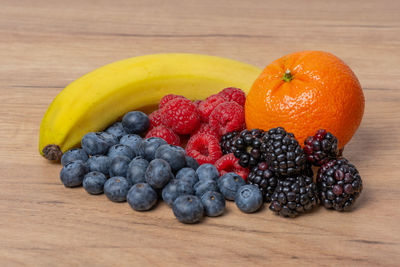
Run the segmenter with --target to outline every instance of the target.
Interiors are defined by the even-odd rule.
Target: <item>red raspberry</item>
[[[211,127],[218,130],[218,134],[221,136],[229,132],[236,131],[240,131],[244,129],[245,125],[244,108],[235,102],[226,102],[217,106],[211,114],[209,118],[209,123]]]
[[[171,100],[166,104],[162,110],[162,116],[163,124],[171,129],[175,132],[179,134],[190,134],[199,127],[200,123],[200,117],[197,109],[195,105],[189,100],[185,98],[177,98],[172,100]]]
[[[239,105],[244,106],[245,104],[246,97],[244,92],[240,89],[238,88],[231,87],[223,89],[221,92],[218,93],[218,94],[226,99],[226,101],[234,101],[238,103]]]
[[[212,164],[220,158],[222,154],[218,139],[215,136],[207,134],[199,134],[192,136],[189,140],[187,144],[186,149],[187,154],[197,160],[200,165],[206,163],[210,163]]]
[[[215,162],[215,166],[218,170],[221,176],[229,172],[233,172],[239,175],[245,180],[246,180],[249,173],[249,169],[247,168],[242,167],[239,163],[239,159],[235,157],[233,153],[230,153],[223,156]]]
[[[163,139],[168,143],[172,145],[180,145],[180,140],[179,136],[175,133],[169,128],[165,126],[161,125],[162,126],[158,126],[152,129],[146,134],[145,138],[154,137],[159,137]]]
[[[199,128],[192,133],[191,135],[193,136],[200,133],[205,134],[209,134],[214,136],[218,138],[219,140],[219,136],[216,130],[212,128],[209,124],[205,123],[201,123]]]
[[[161,110],[155,110],[149,115],[150,123],[150,129],[151,129],[158,126],[162,125],[162,123]]]
[[[226,102],[225,98],[221,96],[217,95],[214,95],[210,96],[205,100],[200,103],[198,107],[199,113],[202,121],[207,122],[209,121],[209,117],[212,111],[220,104]]]
[[[161,109],[170,101],[177,98],[181,98],[186,99],[185,97],[181,95],[169,94],[167,95],[165,95],[160,101],[159,105],[159,109]]]
[[[196,100],[192,102],[197,106],[195,107],[199,108],[200,103],[204,101],[201,100]]]

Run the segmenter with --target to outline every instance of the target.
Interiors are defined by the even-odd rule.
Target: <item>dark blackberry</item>
[[[260,149],[262,143],[261,139],[265,131],[258,129],[249,130],[245,130],[241,131],[237,138],[232,141],[234,148],[233,154],[234,152],[235,157],[239,159],[239,164],[243,167],[252,167],[256,166],[258,162],[262,161],[262,155]]]
[[[234,152],[235,148],[233,145],[233,141],[237,138],[240,132],[238,131],[232,131],[234,132],[230,132],[222,136],[220,142],[221,149],[223,154],[227,154],[232,153]]]
[[[333,158],[337,158],[338,154],[338,141],[336,137],[332,134],[323,129],[319,129],[314,136],[309,136],[305,141],[304,152],[306,155],[307,162],[308,161],[314,165],[319,166],[324,164]]]
[[[304,175],[297,175],[299,176],[289,177],[282,180],[278,180],[278,184],[271,198],[272,201],[269,208],[276,213],[282,216],[287,217],[295,217],[299,214],[310,210],[317,206],[318,202],[318,198],[316,184],[314,184],[312,178]]]
[[[268,168],[268,164],[265,162],[260,162],[257,166],[253,167],[247,178],[247,182],[250,184],[254,184],[254,185],[258,186],[263,196],[265,202],[271,202],[271,197],[277,185],[278,181],[276,177],[272,171]]]
[[[290,176],[298,174],[305,168],[305,163],[306,161],[304,152],[292,133],[287,133],[284,128],[280,127],[271,129],[263,135],[261,148],[262,156],[267,162],[270,167],[274,172],[277,176],[282,177]]]
[[[349,163],[347,159],[343,158],[331,160],[326,163],[319,169],[317,177],[317,185],[321,202],[325,208],[338,210],[339,211],[344,211],[349,210],[362,191],[363,187],[361,178],[357,170],[354,165]]]

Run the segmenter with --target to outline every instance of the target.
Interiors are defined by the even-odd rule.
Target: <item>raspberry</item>
[[[148,116],[150,120],[150,129],[152,129],[158,126],[162,125],[162,123],[161,110],[155,110]]]
[[[200,103],[198,107],[199,113],[202,121],[207,122],[209,121],[209,117],[212,111],[220,104],[226,102],[225,98],[221,96],[217,95],[212,95],[205,100]]]
[[[218,140],[215,136],[207,134],[198,134],[191,137],[188,142],[186,148],[187,155],[192,157],[197,160],[199,164],[211,163],[212,164],[219,159],[222,155],[221,149]]]
[[[244,92],[240,89],[238,88],[230,87],[224,89],[220,92],[217,94],[219,95],[226,99],[226,101],[234,101],[239,104],[239,105],[244,106],[245,104],[246,97]]]
[[[192,133],[191,135],[193,136],[200,133],[205,134],[209,134],[214,136],[218,138],[219,140],[219,136],[216,130],[211,127],[208,123],[201,123],[199,128]]]
[[[245,180],[246,180],[249,173],[249,169],[244,167],[240,166],[239,161],[233,154],[234,153],[230,153],[223,156],[215,162],[215,166],[218,170],[221,176],[229,172],[234,172],[239,175]]]
[[[177,98],[170,101],[166,104],[162,110],[162,119],[165,125],[171,129],[178,134],[190,134],[199,127],[200,123],[200,117],[197,110],[196,106],[189,100],[184,98]]]
[[[161,109],[170,101],[174,99],[180,98],[182,99],[186,99],[185,97],[181,95],[169,94],[167,95],[165,95],[160,101],[159,105],[159,109]]]
[[[194,102],[193,100],[193,105],[194,103],[197,108],[198,108],[201,102],[204,102],[201,100],[195,100]]]
[[[229,132],[236,131],[240,131],[244,129],[245,125],[244,108],[235,102],[226,102],[217,106],[211,114],[209,118],[209,123],[211,127],[218,130],[218,134],[221,136]]]
[[[180,143],[180,137],[169,128],[165,126],[161,125],[153,128],[146,134],[145,138],[155,137],[159,137],[163,139],[168,143],[172,145],[177,145],[177,147]]]

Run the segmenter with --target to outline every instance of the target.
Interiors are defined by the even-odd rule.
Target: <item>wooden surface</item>
[[[400,261],[400,130],[400,34],[400,1],[301,1],[297,0],[275,1],[155,1],[31,1],[0,0],[0,137],[0,265],[72,266],[185,265],[273,265],[283,264],[298,265],[345,265],[398,266]],[[364,182],[364,191],[352,212],[340,213],[319,208],[314,212],[291,220],[275,216],[266,208],[256,214],[246,215],[237,210],[233,203],[228,203],[226,215],[215,219],[207,218],[198,225],[184,225],[177,222],[169,208],[163,203],[151,212],[135,213],[127,203],[117,204],[108,201],[105,196],[90,196],[82,188],[66,189],[59,181],[60,165],[50,163],[40,157],[37,150],[39,126],[42,116],[52,100],[69,82],[98,67],[113,61],[137,55],[165,52],[191,52],[223,56],[244,61],[263,67],[273,60],[290,52],[307,49],[331,51],[348,63],[360,79],[366,99],[365,115],[359,130],[345,150],[345,155],[358,167]]]

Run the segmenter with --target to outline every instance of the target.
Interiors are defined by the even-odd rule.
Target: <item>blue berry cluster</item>
[[[217,168],[211,164],[199,165],[196,160],[186,155],[185,150],[178,146],[170,145],[164,140],[158,137],[142,138],[148,129],[150,124],[147,115],[138,111],[126,113],[121,122],[117,122],[102,132],[91,132],[85,135],[81,141],[82,148],[75,148],[64,153],[61,160],[63,167],[60,173],[61,182],[67,187],[83,186],[88,193],[95,195],[104,193],[108,199],[114,202],[128,202],[132,209],[138,211],[146,211],[152,209],[161,198],[172,209],[174,214],[181,223],[198,223],[204,216],[214,217],[222,215],[225,209],[225,200],[234,200],[241,211],[246,212],[253,212],[259,209],[263,202],[260,190],[255,185],[246,185],[242,177],[234,173],[228,173],[220,177]]]

